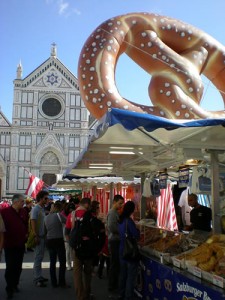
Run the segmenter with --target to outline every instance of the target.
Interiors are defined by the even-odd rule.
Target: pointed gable
[[[51,151],[56,154],[61,164],[65,163],[64,149],[63,148],[57,138],[55,134],[51,133],[49,133],[45,135],[40,144],[38,145],[36,155],[36,160],[40,162],[40,161],[44,154],[45,154],[50,151]]]
[[[49,133],[45,135],[45,136],[39,145],[37,149],[37,152],[42,151],[44,149],[51,147],[55,149],[57,149],[62,153],[63,153],[63,149],[55,134],[49,134]]]
[[[59,88],[66,89],[64,88],[71,89],[75,89],[79,90],[78,81],[77,79],[59,59],[52,56],[48,59],[31,73],[27,76],[21,81],[21,87],[43,87],[54,88],[61,89]]]
[[[2,112],[0,110],[0,127],[11,127],[11,124]]]

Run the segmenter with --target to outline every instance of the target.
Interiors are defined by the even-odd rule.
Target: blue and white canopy
[[[79,176],[100,176],[109,175],[129,177],[142,173],[151,172],[172,166],[177,167],[188,159],[207,160],[211,150],[219,150],[221,161],[225,160],[225,119],[206,119],[186,121],[182,120],[171,120],[146,114],[117,109],[111,109],[98,123],[94,133],[87,146],[74,163],[66,170],[65,174],[75,174]]]

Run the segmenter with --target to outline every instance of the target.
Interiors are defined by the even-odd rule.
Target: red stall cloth
[[[135,196],[133,187],[132,186],[128,186],[126,190],[126,199],[129,200],[127,199],[133,200],[134,196]]]
[[[83,197],[84,197],[87,198],[85,197],[92,199],[92,196],[90,191],[86,192],[85,190],[83,193]]]
[[[177,221],[175,210],[173,197],[172,190],[172,185],[168,184],[166,189],[161,189],[161,195],[157,199],[157,226],[163,228],[170,230],[178,230]]]

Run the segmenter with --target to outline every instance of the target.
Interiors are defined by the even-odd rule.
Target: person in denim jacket
[[[135,209],[135,205],[133,201],[127,201],[124,206],[123,211],[119,219],[119,223],[120,245],[119,253],[120,257],[120,266],[119,289],[119,295],[120,295],[118,299],[128,300],[135,299],[134,291],[135,279],[137,274],[137,270],[139,262],[139,260],[127,260],[123,259],[123,252],[126,233],[127,232],[129,236],[137,240],[141,239],[140,238],[140,232],[137,228],[131,216]]]

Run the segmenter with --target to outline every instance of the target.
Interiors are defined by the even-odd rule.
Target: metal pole
[[[221,233],[220,216],[220,205],[219,186],[219,170],[218,157],[218,153],[215,151],[210,151],[211,159],[211,170],[212,174],[211,189],[212,201],[211,205],[212,211],[212,220],[213,232],[216,233]]]
[[[113,193],[114,188],[114,184],[112,181],[110,184],[110,209],[112,206],[114,196]]]

